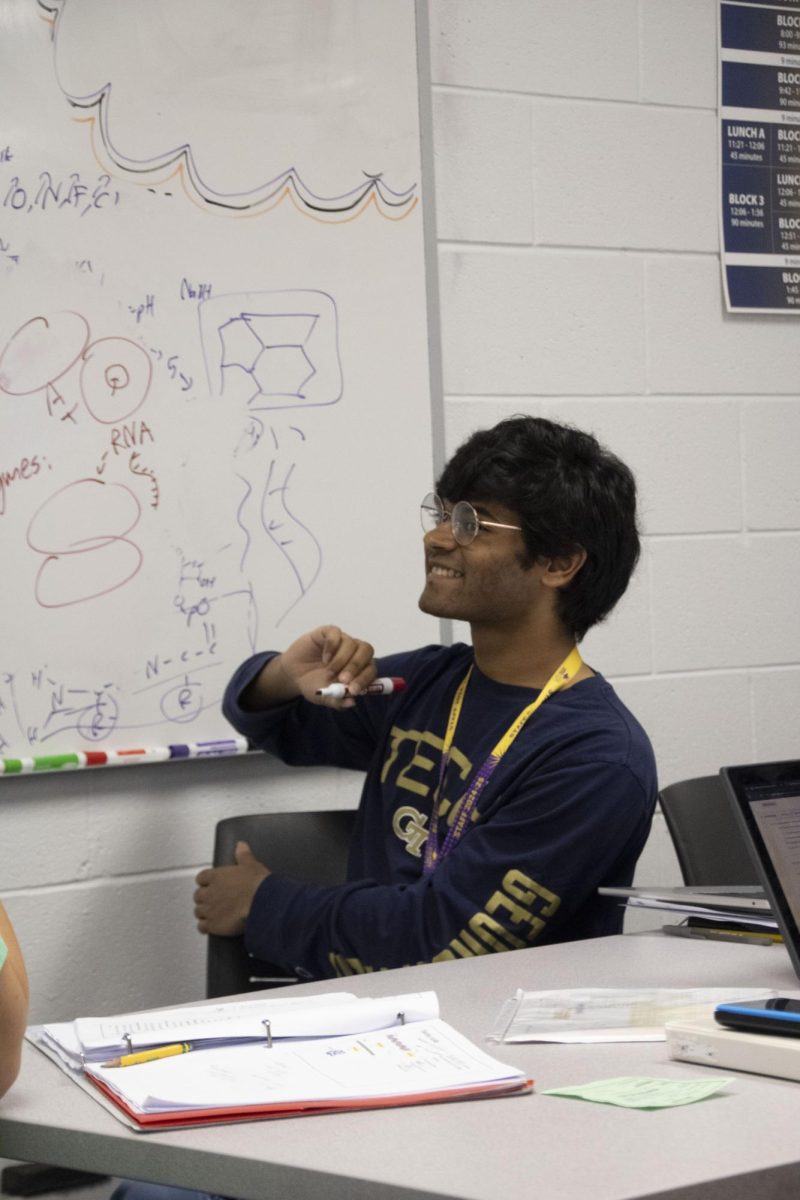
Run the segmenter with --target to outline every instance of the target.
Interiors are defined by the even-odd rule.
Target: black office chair
[[[761,884],[739,829],[720,776],[706,776],[681,781],[667,786],[660,792],[659,801],[676,852],[684,883],[691,886],[716,886]]]
[[[264,813],[232,817],[219,821],[216,827],[213,864],[219,866],[233,864],[235,844],[240,840],[248,843],[254,854],[276,872],[304,881],[323,884],[333,884],[345,881],[350,839],[356,816],[355,811],[315,811],[284,813]],[[212,998],[266,988],[283,986],[298,981],[291,972],[282,967],[255,959],[246,952],[242,938],[229,938],[210,935],[208,939],[207,960],[207,997]]]

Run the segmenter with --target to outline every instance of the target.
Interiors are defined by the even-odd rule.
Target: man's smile
[[[429,577],[450,578],[462,578],[464,573],[440,564],[433,563],[429,565],[428,571]]]

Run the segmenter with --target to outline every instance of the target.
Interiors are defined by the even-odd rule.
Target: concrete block
[[[800,345],[797,316],[730,314],[725,312],[718,258],[663,256],[646,261],[647,341],[647,391],[657,393],[759,395],[770,393],[796,395],[800,372]]]
[[[4,796],[6,824],[5,844],[13,849],[4,862],[3,887],[8,890],[50,886],[174,868],[192,868],[211,859],[216,822],[224,817],[251,812],[347,808],[356,807],[363,777],[360,772],[328,770],[306,771],[288,767],[263,754],[244,757],[62,773],[0,781]]]
[[[523,251],[441,249],[439,254],[442,315],[444,386],[447,393],[496,395],[639,394],[644,388],[644,330],[642,264],[625,254],[578,254]]]
[[[650,398],[642,397],[633,399],[558,400],[545,403],[545,414],[593,433],[604,444],[632,468],[638,484],[640,521],[645,534],[718,532],[739,531],[742,520],[741,489],[741,462],[738,403],[714,399]]]
[[[800,471],[798,467],[798,451],[800,447],[800,404],[796,398],[791,400],[775,401],[764,399],[749,401],[744,405],[743,425],[745,518],[748,529],[800,529]]]
[[[660,787],[688,778],[716,773],[721,765],[747,760],[751,754],[752,742],[748,680],[746,672],[706,674],[696,673],[657,678],[613,680],[619,694],[648,732],[655,750]]]
[[[656,540],[651,546],[652,608],[655,670],[660,671],[693,670],[789,663],[800,661],[800,623],[797,618],[797,598],[800,593],[800,534],[740,536],[700,537],[692,539]]]
[[[490,428],[502,420],[519,415],[540,416],[544,415],[542,402],[536,398],[524,397],[504,398],[488,397],[446,397],[444,410],[445,420],[445,452],[448,459],[473,432]]]
[[[187,873],[83,884],[67,888],[46,889],[7,898],[6,905],[20,939],[30,979],[31,1022],[69,1020],[80,1015],[101,1015],[153,1006],[179,1004],[204,998],[206,940],[195,930],[192,909],[193,875]]]
[[[647,547],[645,544],[642,556],[626,592],[606,620],[589,631],[580,646],[583,659],[604,676],[616,678],[627,675],[640,675],[650,672],[652,664],[651,628],[649,608],[649,573],[647,563]]]
[[[433,82],[514,92],[600,97],[635,100],[638,93],[638,21],[636,0],[605,0],[601,6],[593,0],[571,0],[568,7],[560,0],[503,0],[502,5],[487,4],[485,0],[430,0],[431,69]]]
[[[63,774],[60,779],[25,776],[0,779],[0,793],[3,809],[3,854],[2,887],[4,891],[18,888],[47,886],[89,878],[92,872],[91,855],[89,848],[89,811],[80,788],[71,788]]]
[[[307,771],[285,766],[264,755],[255,754],[246,758],[177,764],[163,768],[141,768],[142,773],[155,769],[152,791],[145,776],[123,789],[91,806],[90,831],[94,875],[115,877],[144,872],[196,867],[211,862],[216,823],[225,817],[254,812],[306,811],[316,808],[356,807],[363,777],[360,772],[325,770]],[[420,585],[423,571],[420,558]],[[131,775],[138,769],[127,768]]]
[[[751,688],[755,744],[753,757],[755,761],[775,761],[798,758],[800,754],[800,742],[798,738],[798,715],[800,711],[800,667],[790,667],[785,669],[754,671],[751,677]]]
[[[717,193],[718,183],[716,144],[718,126],[713,114],[637,105],[572,101],[533,101],[535,244],[715,252],[718,245]]]
[[[433,96],[437,236],[442,240],[531,244],[533,233],[530,101],[524,98],[435,90]]]
[[[641,56],[641,99],[648,102],[715,110],[717,102],[717,0],[672,0],[666,5],[663,0],[640,0],[639,12]]]

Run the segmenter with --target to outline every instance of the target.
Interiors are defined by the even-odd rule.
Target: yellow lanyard
[[[471,818],[480,796],[499,763],[530,717],[548,698],[571,681],[582,667],[583,661],[576,645],[554,672],[535,700],[525,707],[504,733],[473,778],[460,802],[457,815],[447,834],[440,851],[438,840],[438,808],[441,790],[467,688],[473,669],[472,664],[458,687],[450,709],[441,756],[438,781],[434,796],[429,831],[425,846],[423,873],[430,874],[445,857],[461,837]]]

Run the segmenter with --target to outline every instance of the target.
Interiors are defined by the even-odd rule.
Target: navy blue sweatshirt
[[[408,689],[391,696],[361,699],[352,709],[336,710],[299,700],[261,713],[243,712],[238,698],[272,655],[260,653],[241,665],[228,686],[223,706],[227,719],[256,746],[295,766],[329,765],[366,771],[345,885],[316,886],[272,874],[258,888],[245,929],[245,945],[254,956],[293,968],[306,977],[322,978],[621,932],[622,910],[617,901],[596,896],[598,885],[628,885],[648,834],[657,792],[654,756],[646,733],[599,674],[550,697],[531,717],[495,771],[462,838],[431,876],[422,876],[423,854],[449,710],[456,689],[472,661],[471,646],[431,647],[379,659],[378,674],[405,677]],[[438,807],[440,847],[469,781],[514,719],[537,696],[536,690],[496,683],[475,668],[468,687]]]

